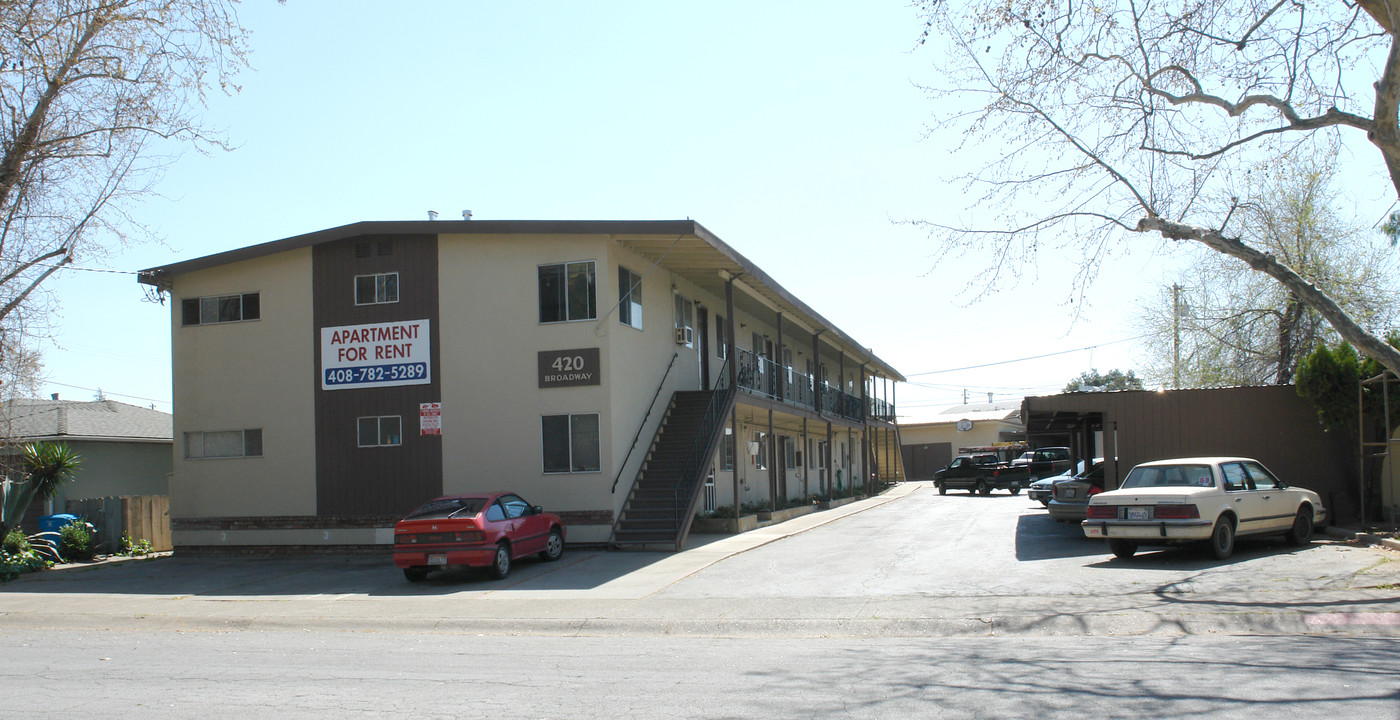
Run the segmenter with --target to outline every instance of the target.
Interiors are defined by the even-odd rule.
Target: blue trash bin
[[[63,527],[78,520],[78,517],[72,514],[62,513],[40,517],[38,520],[39,527],[41,532],[58,532]]]

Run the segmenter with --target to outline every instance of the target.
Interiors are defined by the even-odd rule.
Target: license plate
[[[430,565],[447,565],[447,556],[444,554],[430,554],[427,559],[427,563]]]
[[[1063,494],[1066,499],[1071,499],[1076,497],[1077,493],[1076,489],[1063,489]]]
[[[1127,520],[1147,520],[1151,519],[1149,509],[1144,507],[1140,508],[1135,508],[1131,507],[1127,509]]]

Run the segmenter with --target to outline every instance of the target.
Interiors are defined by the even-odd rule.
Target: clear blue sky
[[[972,257],[933,268],[933,245],[921,232],[894,220],[954,217],[967,209],[952,174],[976,156],[950,156],[956,138],[926,137],[925,124],[934,109],[915,84],[931,81],[929,48],[912,53],[921,25],[904,0],[871,2],[539,3],[431,2],[393,3],[250,0],[240,14],[252,34],[252,64],[236,96],[213,96],[207,119],[238,148],[230,153],[185,152],[136,215],[166,240],[82,264],[132,273],[65,272],[53,286],[63,301],[56,345],[46,349],[47,393],[88,400],[99,387],[111,398],[170,411],[169,308],[144,301],[136,270],[362,220],[425,219],[429,209],[450,220],[470,208],[478,219],[696,219],[921,386],[900,385],[898,399],[910,412],[960,402],[965,388],[973,400],[1055,392],[1084,369],[1135,368],[1131,302],[1167,281],[1146,252],[1114,261],[1078,324],[1068,320],[1069,267],[1050,264],[989,300],[971,304],[963,278],[983,261]],[[958,372],[927,373],[1052,353],[1052,357]]]

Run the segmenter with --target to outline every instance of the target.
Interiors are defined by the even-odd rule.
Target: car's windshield
[[[448,498],[431,501],[411,512],[405,519],[419,519],[473,516],[479,512],[483,503],[483,498]]]
[[[1210,487],[1214,485],[1214,478],[1210,464],[1182,464],[1180,465],[1159,465],[1135,467],[1123,482],[1121,488],[1178,487]]]

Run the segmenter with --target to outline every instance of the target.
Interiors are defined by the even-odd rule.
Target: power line
[[[114,396],[140,400],[168,405],[174,404],[171,400],[165,400],[132,395],[108,391],[100,388],[92,388],[51,381],[46,381],[42,384],[53,385],[78,390],[101,393],[104,396]]]
[[[992,362],[978,365],[948,369],[915,373],[906,373],[905,378],[970,370],[1041,359],[1067,354],[1092,350],[1105,346],[1119,344],[1139,340],[1150,336],[1150,333],[1123,339],[1084,347],[1075,349],[1059,351],[1035,356]]]

